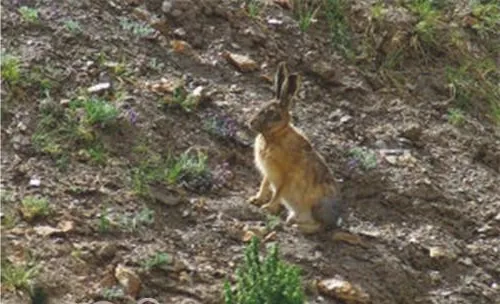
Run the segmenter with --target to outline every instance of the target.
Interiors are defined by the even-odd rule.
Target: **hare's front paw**
[[[265,210],[271,214],[275,215],[279,213],[280,209],[280,205],[279,204],[275,204],[267,203],[260,208],[264,210]]]
[[[262,198],[261,199],[258,195],[254,195],[256,196],[253,196],[248,199],[247,198],[247,202],[251,204],[260,206],[263,205],[264,202]]]

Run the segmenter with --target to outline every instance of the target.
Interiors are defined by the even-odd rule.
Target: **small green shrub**
[[[143,268],[147,270],[148,270],[165,265],[171,263],[172,260],[169,254],[164,252],[156,252],[154,255],[146,259],[141,263]]]
[[[227,304],[303,304],[305,300],[304,292],[301,280],[300,271],[296,266],[290,265],[280,260],[278,253],[278,247],[276,244],[272,246],[266,257],[261,261],[259,257],[259,250],[260,242],[255,236],[251,241],[250,245],[246,248],[244,264],[237,271],[237,281],[235,291],[232,291],[229,282],[225,281],[224,292],[224,303]]]
[[[360,147],[354,147],[350,149],[348,153],[352,160],[350,163],[354,166],[355,166],[359,163],[362,169],[367,170],[373,169],[377,167],[377,158],[376,154],[373,150]]]
[[[38,9],[34,8],[32,8],[25,6],[21,6],[18,11],[21,15],[22,19],[27,22],[33,23],[37,22],[39,17],[38,13]]]
[[[46,198],[39,198],[32,196],[27,196],[21,201],[22,206],[21,211],[22,209],[23,217],[29,220],[38,217],[43,217],[49,215],[50,211],[49,203]]]
[[[454,109],[450,109],[448,113],[448,122],[453,125],[458,126],[463,124],[465,120],[465,117],[463,111],[459,109],[453,108]]]
[[[105,126],[109,125],[115,121],[118,116],[119,112],[117,108],[112,104],[107,101],[100,99],[92,98],[83,102],[83,107],[85,110],[85,120],[89,125],[93,125],[100,124],[101,126]]]
[[[69,31],[76,34],[76,33],[80,33],[82,32],[82,28],[80,23],[78,21],[70,20],[66,20],[64,23],[65,28]]]
[[[21,62],[19,58],[10,54],[7,54],[2,51],[1,56],[1,74],[2,80],[11,83],[17,83],[21,78]]]
[[[141,37],[145,37],[150,35],[155,31],[152,27],[147,24],[134,21],[130,20],[127,18],[121,18],[120,20],[120,24],[122,28],[123,29],[131,32],[135,35]]]
[[[200,151],[194,154],[187,151],[178,156],[173,156],[169,155],[165,157],[156,154],[146,153],[143,160],[138,166],[132,169],[132,178],[135,192],[142,195],[148,195],[149,189],[148,184],[154,182],[163,182],[169,184],[189,184],[194,181],[207,179],[209,182],[211,179],[210,171],[207,165],[207,155]]]
[[[249,16],[253,18],[255,18],[259,16],[262,10],[264,5],[263,1],[259,0],[245,0],[248,13]]]
[[[3,260],[1,264],[1,282],[4,287],[11,290],[22,290],[26,291],[30,289],[29,288],[33,280],[35,279],[39,272],[39,267],[31,265],[15,265],[5,260]]]

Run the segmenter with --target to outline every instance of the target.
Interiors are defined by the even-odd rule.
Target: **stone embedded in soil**
[[[111,83],[109,82],[103,82],[105,83],[100,83],[96,85],[92,86],[87,89],[88,93],[96,93],[108,90],[111,88]]]
[[[431,258],[440,259],[446,258],[451,260],[456,258],[456,254],[450,250],[447,249],[443,247],[438,246],[434,246],[429,248],[429,255]]]
[[[126,294],[132,296],[130,297],[136,298],[139,293],[141,289],[141,281],[138,275],[131,269],[120,264],[115,268],[115,276],[119,283],[124,287]]]
[[[35,233],[42,236],[52,236],[58,234],[63,234],[68,232],[74,229],[74,222],[70,221],[64,221],[60,223],[59,224],[57,228],[56,228],[49,226],[38,226],[34,228]]]
[[[359,287],[339,277],[334,278],[322,280],[318,283],[318,289],[321,294],[343,301],[347,303],[356,304],[370,303],[370,296],[363,290]]]
[[[258,70],[259,66],[258,65],[254,60],[247,56],[239,54],[232,53],[227,51],[225,51],[222,55],[229,63],[235,67],[241,72],[249,72],[253,71]]]

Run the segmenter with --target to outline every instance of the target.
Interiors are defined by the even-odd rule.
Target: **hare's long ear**
[[[300,86],[301,80],[300,76],[297,74],[291,74],[293,75],[289,75],[282,85],[280,93],[280,98],[279,98],[281,107],[285,107],[289,110],[292,106],[292,101],[298,90]]]
[[[274,77],[274,84],[275,94],[276,99],[280,100],[281,89],[283,84],[287,78],[288,74],[287,68],[285,62],[280,62]]]

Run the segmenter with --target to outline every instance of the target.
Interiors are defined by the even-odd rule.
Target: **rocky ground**
[[[154,297],[162,303],[221,303],[222,284],[226,278],[233,279],[250,235],[261,236],[267,243],[278,242],[284,259],[301,267],[310,303],[500,303],[500,131],[495,110],[475,93],[464,111],[455,110],[464,99],[459,82],[445,77],[445,69],[453,62],[454,53],[432,53],[423,47],[401,48],[403,32],[415,25],[409,13],[388,0],[385,6],[369,1],[350,1],[344,11],[356,51],[347,53],[332,43],[328,23],[320,16],[308,28],[296,14],[301,1],[250,2],[223,0],[179,1],[102,0],[96,1],[2,1],[2,304],[28,303],[24,282],[31,278],[43,285],[54,303],[92,303],[101,299],[127,304],[131,297]],[[272,97],[270,80],[278,62],[284,61],[304,78],[293,113],[295,124],[306,132],[336,174],[349,209],[341,233],[305,236],[245,202],[258,189],[259,176],[252,162],[252,134],[244,123],[262,102]],[[350,283],[362,295],[349,302],[339,294],[316,288],[316,282],[333,278]],[[493,69],[481,74],[484,84],[500,65],[500,57],[472,38],[466,46],[476,54],[489,54]],[[84,103],[93,97],[108,101],[117,112],[88,109]],[[456,19],[476,25],[481,19],[463,7]],[[389,66],[387,58],[397,49],[407,53],[396,66]],[[377,9],[392,17],[381,23]],[[372,38],[377,47],[359,49]],[[176,165],[188,174],[171,175]],[[494,20],[490,33],[500,32]],[[491,44],[498,42],[498,36],[488,36]]]

